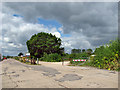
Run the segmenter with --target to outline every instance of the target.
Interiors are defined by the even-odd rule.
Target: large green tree
[[[30,40],[29,39],[26,43],[28,48],[29,53],[30,51],[31,56],[34,56],[39,58],[43,56],[45,52],[46,53],[48,54],[55,53],[62,54],[64,50],[65,49],[60,47],[61,45],[61,39],[56,37],[57,36],[50,34],[52,33],[48,34],[50,33],[41,32],[41,33],[36,34],[31,37]]]
[[[24,54],[21,52],[17,55],[20,56]]]

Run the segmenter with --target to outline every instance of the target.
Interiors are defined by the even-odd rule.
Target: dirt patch
[[[42,71],[46,73],[43,73],[43,75],[48,76],[56,76],[56,74],[62,74],[55,69],[50,67],[40,66],[30,66],[33,70],[38,71]]]
[[[17,75],[11,75],[14,77],[19,77],[19,74],[15,74]]]
[[[72,81],[79,80],[83,78],[83,76],[79,76],[76,74],[65,74],[63,77],[58,80],[55,80],[61,82],[68,81]]]
[[[20,70],[21,72],[25,72],[25,70]]]

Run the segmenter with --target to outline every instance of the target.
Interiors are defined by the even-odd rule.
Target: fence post
[[[64,59],[62,57],[62,65],[64,65]]]

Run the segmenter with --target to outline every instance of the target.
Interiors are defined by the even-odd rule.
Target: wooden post
[[[62,65],[64,65],[64,59],[62,57]]]

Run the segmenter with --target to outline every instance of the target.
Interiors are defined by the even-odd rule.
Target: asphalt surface
[[[118,72],[105,70],[88,67],[81,67],[67,66],[63,66],[59,63],[51,63],[41,62],[41,65],[28,65],[20,62],[13,59],[10,59],[2,61],[2,71],[0,74],[1,77],[2,75],[2,88],[118,88]]]

